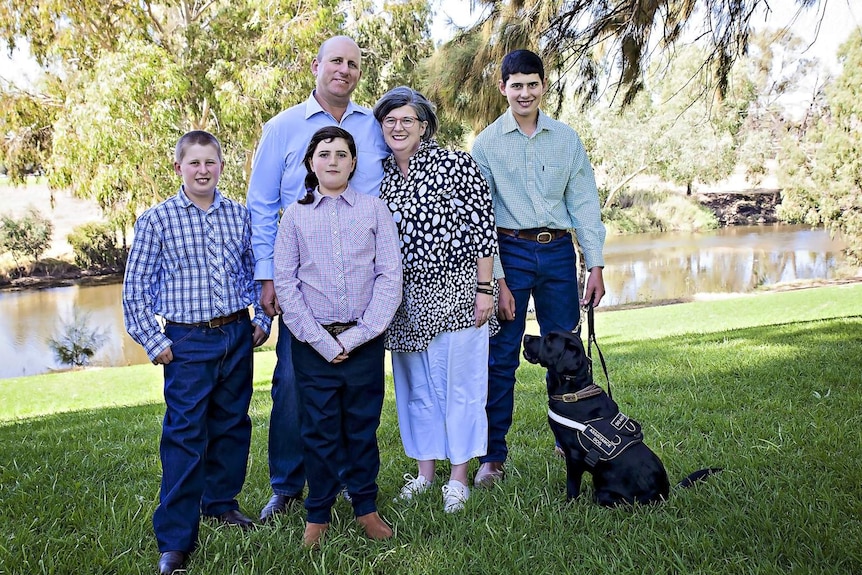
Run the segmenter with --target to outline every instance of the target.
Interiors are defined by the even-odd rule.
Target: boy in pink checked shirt
[[[376,500],[378,489],[376,480],[380,465],[376,433],[384,398],[384,347],[382,335],[402,300],[402,274],[397,229],[383,200],[354,192],[347,183],[356,168],[356,147],[352,136],[341,128],[332,126],[319,129],[312,137],[304,158],[307,195],[285,210],[278,230],[274,253],[274,283],[278,301],[297,303],[284,309],[282,319],[291,332],[291,348],[300,401],[301,425],[308,490],[306,499],[307,521],[302,544],[311,548],[319,545],[331,521],[331,510],[343,483],[348,489],[356,518],[369,538],[379,540],[391,538],[392,530],[377,514]]]

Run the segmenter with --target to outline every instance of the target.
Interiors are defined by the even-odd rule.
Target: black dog
[[[600,505],[609,506],[638,503],[643,504],[654,503],[667,499],[670,486],[667,473],[659,457],[644,444],[640,425],[620,412],[616,403],[600,388],[594,384],[589,360],[579,335],[567,332],[552,332],[543,337],[524,335],[524,357],[528,362],[541,365],[548,369],[549,423],[559,445],[563,448],[567,467],[567,499],[573,499],[579,496],[583,472],[590,472],[593,477],[595,501]],[[719,470],[706,468],[689,475],[679,486],[687,486]]]

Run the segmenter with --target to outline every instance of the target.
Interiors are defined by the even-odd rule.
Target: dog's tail
[[[678,483],[676,487],[685,488],[690,487],[700,482],[704,481],[712,475],[722,472],[723,468],[704,468],[696,471],[690,474]]]

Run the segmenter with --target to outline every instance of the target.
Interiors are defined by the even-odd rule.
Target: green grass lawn
[[[862,572],[862,392],[862,284],[639,309],[601,312],[596,315],[598,339],[609,365],[615,401],[643,425],[646,442],[662,457],[673,482],[700,467],[721,466],[725,471],[691,490],[674,490],[668,502],[649,508],[604,509],[591,504],[588,478],[585,498],[566,503],[564,463],[553,456],[542,370],[524,363],[519,372],[507,481],[491,490],[475,490],[462,514],[445,515],[437,488],[408,505],[393,503],[405,472],[416,472],[402,452],[390,386],[381,422],[380,512],[395,528],[396,538],[382,544],[365,540],[345,501],[336,504],[334,524],[320,553],[300,548],[304,517],[300,511],[247,535],[205,523],[188,572],[201,574],[352,573],[408,574],[539,573],[797,573],[850,574]],[[0,381],[0,509],[5,513],[0,538],[0,574],[154,574],[157,551],[149,520],[158,500],[161,371],[152,365],[61,373]],[[256,390],[251,410],[254,428],[248,480],[239,504],[254,516],[269,498],[266,445],[269,408],[268,381],[274,362],[273,351],[256,354]]]

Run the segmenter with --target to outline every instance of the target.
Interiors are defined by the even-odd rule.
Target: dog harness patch
[[[577,438],[581,449],[586,453],[585,462],[591,467],[595,466],[599,461],[608,461],[614,459],[630,447],[643,442],[643,436],[640,424],[622,413],[618,413],[612,418],[599,418],[582,423],[563,417],[549,409],[549,418],[567,427],[578,430]]]
[[[640,424],[620,412],[610,420],[604,418],[587,422],[586,428],[577,435],[580,446],[587,452],[586,462],[593,467],[598,461],[606,461],[614,459],[631,446],[642,442],[643,438]]]

